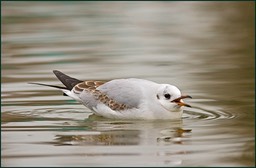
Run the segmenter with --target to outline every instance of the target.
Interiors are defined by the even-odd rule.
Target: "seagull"
[[[192,97],[188,95],[181,95],[181,91],[176,86],[168,84],[159,84],[152,81],[142,79],[134,78],[106,80],[88,80],[84,81],[73,78],[57,70],[53,70],[53,72],[56,76],[65,86],[59,86],[51,85],[40,83],[29,83],[34,84],[52,87],[56,88],[62,91],[64,96],[68,96],[81,103],[92,111],[96,115],[112,119],[143,119],[147,120],[154,119],[169,119],[174,120],[181,119],[184,107],[192,107],[184,102],[183,99]]]

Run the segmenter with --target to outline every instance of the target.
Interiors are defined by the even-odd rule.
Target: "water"
[[[255,136],[254,107],[255,103],[254,72],[254,2],[249,2],[2,2],[2,91],[1,124],[2,128],[1,149],[2,154],[1,161],[2,166],[255,166],[254,154]],[[187,103],[191,104],[194,108],[186,108],[182,120],[176,121],[168,121],[112,120],[92,116],[90,110],[67,97],[62,96],[61,92],[54,89],[41,86],[29,85],[28,82],[39,82],[51,84],[60,84],[51,71],[56,69],[82,80],[89,79],[107,79],[133,77],[141,78],[163,83],[169,83],[178,86],[184,94],[190,94],[194,99],[186,99]]]

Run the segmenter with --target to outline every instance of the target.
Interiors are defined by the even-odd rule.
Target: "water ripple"
[[[215,109],[210,109],[210,107],[205,107],[193,106],[193,108],[184,111],[184,119],[193,119],[208,120],[225,119],[230,119],[235,117],[235,115],[226,111]]]

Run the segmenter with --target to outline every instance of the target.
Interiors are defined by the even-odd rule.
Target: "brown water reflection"
[[[254,2],[11,2],[3,1],[2,6],[2,81],[1,85],[2,89],[1,123],[2,129],[2,166],[140,166],[255,166],[254,152],[255,140],[255,124],[254,120],[255,96],[254,64],[255,32],[255,15]],[[66,97],[62,96],[61,92],[46,87],[32,86],[27,82],[39,82],[53,84],[59,84],[52,72],[55,68],[79,79],[105,79],[135,77],[147,79],[162,83],[170,83],[178,86],[183,92],[193,96],[193,100],[187,100],[194,108],[186,109],[181,121],[133,121],[109,120],[92,116],[90,111],[78,103]]]

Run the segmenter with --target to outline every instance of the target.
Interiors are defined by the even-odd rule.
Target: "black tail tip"
[[[61,71],[55,70],[53,70],[53,73],[59,73]]]

